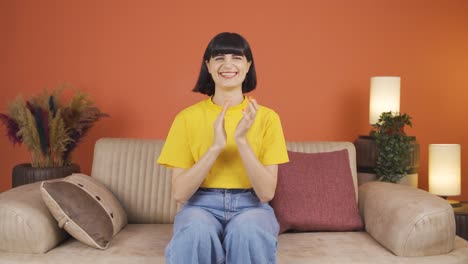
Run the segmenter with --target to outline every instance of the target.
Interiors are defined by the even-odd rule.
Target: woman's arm
[[[247,108],[243,113],[243,118],[240,120],[235,133],[235,139],[241,157],[252,185],[257,195],[262,202],[267,202],[273,199],[276,190],[278,166],[276,165],[270,165],[264,166],[258,159],[248,142],[246,135],[255,120],[256,114],[258,107],[256,100],[249,98],[249,103]]]
[[[218,156],[222,149],[218,149],[215,147],[211,147],[202,157],[199,161],[194,164],[191,168],[185,169],[174,167],[172,174],[172,191],[174,199],[179,203],[183,203],[188,200],[199,187],[208,173]]]
[[[214,123],[214,140],[213,144],[205,154],[189,169],[185,169],[174,167],[172,174],[172,191],[174,199],[179,203],[183,203],[188,200],[199,187],[221,152],[225,147],[227,138],[224,126],[224,117],[228,107],[229,107],[230,101],[226,101],[221,112]]]
[[[251,147],[245,139],[241,141],[237,141],[237,144],[240,155],[250,179],[252,186],[254,189],[261,202],[267,202],[273,199],[275,193],[277,182],[278,165],[270,165],[264,166],[258,159],[254,153]]]

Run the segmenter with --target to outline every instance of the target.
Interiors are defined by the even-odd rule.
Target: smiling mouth
[[[220,72],[219,75],[225,79],[231,79],[237,76],[238,74],[238,72]]]

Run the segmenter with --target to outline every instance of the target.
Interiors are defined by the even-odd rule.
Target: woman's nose
[[[233,65],[233,60],[231,56],[226,56],[225,61],[224,59],[224,64],[225,66],[229,66]]]
[[[232,63],[232,58],[230,56],[226,56],[224,62],[225,64],[229,64]]]

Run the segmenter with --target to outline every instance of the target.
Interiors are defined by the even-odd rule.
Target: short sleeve
[[[269,165],[285,163],[289,161],[286,144],[280,119],[276,112],[272,112],[268,116],[266,123],[265,130],[265,135],[263,139],[262,148],[259,160],[261,161],[263,165]]]
[[[174,120],[169,132],[162,150],[157,162],[162,165],[166,166],[170,168],[177,167],[186,169],[191,167],[195,163],[193,156],[191,152],[189,141],[189,133],[185,119],[183,115],[179,113]]]

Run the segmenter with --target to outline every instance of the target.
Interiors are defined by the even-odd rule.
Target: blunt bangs
[[[231,54],[242,56],[246,56],[246,57],[249,62],[252,61],[252,56],[249,45],[245,39],[241,36],[239,34],[233,33],[224,32],[217,35],[212,40],[208,45],[207,49],[205,50],[204,59],[208,61],[209,59],[218,55]]]
[[[209,60],[210,56],[212,58],[219,55],[232,54],[240,56],[244,56],[245,55],[243,50],[237,48],[229,47],[221,47],[217,48],[214,48],[208,58]]]

